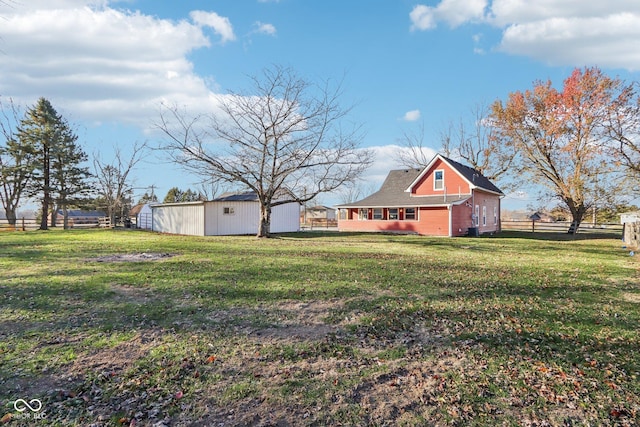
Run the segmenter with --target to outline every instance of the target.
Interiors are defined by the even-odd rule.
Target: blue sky
[[[640,81],[640,3],[636,0],[430,0],[207,0],[9,0],[0,5],[0,97],[28,107],[44,95],[75,128],[87,152],[109,160],[115,144],[125,151],[136,141],[158,142],[159,135],[151,129],[161,101],[186,105],[193,113],[210,110],[212,95],[248,88],[247,75],[258,75],[263,68],[275,64],[292,67],[298,74],[311,80],[342,80],[345,91],[341,103],[355,106],[349,119],[362,124],[366,133],[363,145],[376,148],[376,161],[366,176],[369,190],[378,187],[388,171],[399,166],[393,158],[403,134],[417,132],[424,123],[426,143],[435,153],[441,146],[439,134],[449,122],[470,118],[470,108],[506,98],[509,92],[528,89],[535,80],[548,80],[559,86],[575,67],[598,66],[611,76]],[[171,186],[194,187],[198,179],[171,165],[159,153],[148,156],[134,176],[139,197],[152,184],[161,200]],[[533,196],[521,192],[522,200],[510,194],[504,205],[514,207],[534,203]],[[338,203],[336,196],[327,195],[319,200],[325,204]]]

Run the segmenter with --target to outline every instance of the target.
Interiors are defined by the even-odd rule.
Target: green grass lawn
[[[375,234],[303,233],[262,240],[251,237],[183,237],[127,230],[0,233],[0,416],[7,425],[113,426],[246,425],[549,425],[556,426],[637,425],[640,421],[640,266],[618,238],[506,232],[492,237],[450,239]],[[16,410],[17,399],[41,401],[41,411]]]

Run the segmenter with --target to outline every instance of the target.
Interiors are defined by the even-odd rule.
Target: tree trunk
[[[43,144],[43,192],[42,211],[42,215],[40,229],[43,230],[47,230],[48,228],[47,221],[48,223],[49,205],[51,204],[50,185],[50,162],[48,141]]]
[[[48,228],[49,205],[49,199],[48,192],[45,191],[45,195],[42,204],[42,211],[40,225],[40,230],[47,230]]]
[[[17,220],[16,210],[15,208],[11,208],[9,209],[5,209],[5,212],[7,220],[9,225],[15,227]]]
[[[573,226],[571,229],[571,234],[577,234],[580,225],[588,209],[582,204],[576,206],[575,203],[571,203],[567,202],[567,206],[571,209],[570,210],[572,217]]]
[[[270,237],[270,232],[271,210],[271,206],[268,204],[264,204],[260,203],[260,217],[259,226],[258,230],[257,237],[262,238],[266,238]]]
[[[60,208],[60,206],[55,204],[51,206],[51,219],[50,226],[53,227],[57,227],[58,219],[58,212]]]
[[[69,228],[68,213],[67,205],[65,204],[62,205],[63,217],[63,226],[64,230],[70,229]]]

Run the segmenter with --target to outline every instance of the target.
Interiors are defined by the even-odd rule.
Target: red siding
[[[380,220],[357,220],[357,213],[352,216],[353,219],[347,220],[339,220],[339,231],[384,231],[406,233],[415,233],[423,235],[445,236],[449,236],[448,218],[449,220],[449,212],[446,207],[434,208],[423,208],[419,209],[418,216],[419,220],[404,220],[400,221]]]
[[[493,194],[477,191],[475,194],[474,201],[475,205],[479,206],[479,215],[478,226],[480,234],[500,231],[500,200],[499,196]],[[486,207],[486,226],[483,222],[483,207]],[[494,208],[496,208],[497,214],[497,225],[494,220]]]
[[[472,216],[473,210],[470,204],[468,206],[466,203],[461,205],[452,206],[452,236],[463,236],[467,234],[470,227],[473,227],[472,222]]]
[[[468,182],[439,158],[418,183],[414,185],[412,194],[419,195],[440,195],[444,194],[446,189],[446,194],[470,194],[470,188]],[[444,170],[444,185],[445,189],[441,190],[434,190],[434,172],[437,170]]]

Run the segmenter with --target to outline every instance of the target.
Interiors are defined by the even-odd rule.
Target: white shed
[[[246,235],[257,234],[259,222],[259,204],[255,193],[241,193],[218,198],[211,201],[163,204],[150,206],[153,212],[153,231],[178,234],[205,236],[216,235]],[[288,203],[276,206],[272,209],[271,228],[272,233],[295,232],[300,230],[299,215],[299,203]]]
[[[165,204],[152,205],[152,230],[167,233],[204,236],[205,225],[204,222],[205,202],[200,201],[196,202],[172,203]]]
[[[152,228],[152,212],[151,208],[149,204],[143,204],[136,215],[136,227],[140,229],[151,230]]]
[[[621,224],[640,222],[640,211],[636,211],[632,212],[629,212],[621,214]]]

